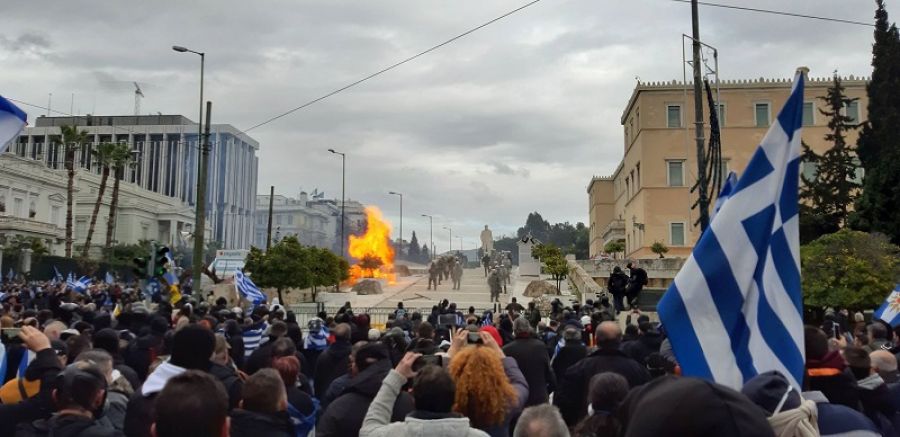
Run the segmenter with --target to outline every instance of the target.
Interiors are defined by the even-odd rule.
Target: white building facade
[[[88,132],[93,146],[103,142],[126,142],[138,157],[137,164],[126,170],[122,181],[115,235],[116,243],[125,244],[150,239],[177,245],[186,244],[185,237],[190,238],[196,201],[197,167],[199,157],[198,124],[180,115],[160,115],[156,116],[109,116],[37,117],[35,127],[26,128],[8,151],[19,157],[41,163],[48,169],[65,173],[59,125],[73,125]],[[258,142],[229,125],[211,125],[206,233],[209,241],[218,241],[225,249],[246,249],[251,245],[253,236],[253,218],[258,170]],[[75,211],[75,244],[84,241],[91,212],[96,199],[101,169],[93,160],[88,147],[76,154],[79,194]],[[106,208],[101,207],[102,220],[98,219],[93,240],[94,244],[105,244],[105,227],[109,198],[105,197]],[[111,192],[112,179],[110,179],[107,193]]]
[[[273,199],[272,228],[272,243],[286,236],[291,235],[297,236],[300,242],[305,245],[331,249],[337,254],[340,250],[340,235],[341,200],[337,199],[325,199],[322,193],[315,193],[311,198],[307,192],[301,191],[297,198],[292,198],[276,194]],[[269,195],[257,195],[255,228],[253,245],[265,249],[268,235]],[[365,227],[364,205],[356,201],[348,200],[345,207],[346,222],[344,232],[346,236],[362,232]]]

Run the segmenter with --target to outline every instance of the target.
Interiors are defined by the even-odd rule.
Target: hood
[[[839,370],[844,370],[846,367],[846,363],[841,355],[839,351],[830,351],[821,360],[809,359],[807,361],[806,367],[811,369],[818,368],[831,368]]]
[[[169,379],[186,371],[187,369],[174,365],[167,361],[159,365],[148,377],[141,390],[143,396],[148,396],[161,391]]]
[[[39,430],[45,429],[53,431],[48,434],[57,437],[77,437],[84,433],[88,435],[93,434],[87,429],[96,426],[94,420],[85,417],[74,415],[55,415],[48,420],[40,424],[37,421],[33,426]]]
[[[293,435],[293,430],[291,426],[290,418],[286,412],[279,412],[274,414],[253,412],[241,409],[234,409],[230,414],[232,430],[239,430],[245,433],[259,433],[259,435],[268,435],[273,430],[280,430]]]
[[[430,419],[420,419],[407,416],[404,422],[406,426],[405,435],[425,435],[433,437],[454,437],[470,435],[470,423],[468,417],[452,418]]]
[[[374,363],[351,379],[349,381],[343,393],[355,392],[366,396],[372,398],[376,395],[381,386],[384,379],[392,368],[392,364],[390,359],[383,359]]]
[[[884,381],[880,375],[875,373],[863,379],[862,379],[857,382],[858,387],[864,390],[873,390],[885,384]]]

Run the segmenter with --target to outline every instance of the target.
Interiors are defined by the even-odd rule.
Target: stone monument
[[[539,276],[541,269],[541,263],[532,256],[532,248],[540,242],[535,239],[529,234],[518,241],[519,259],[519,276]]]
[[[482,243],[482,248],[485,254],[490,254],[493,250],[493,243],[492,232],[486,224],[484,228],[480,235],[480,239]]]

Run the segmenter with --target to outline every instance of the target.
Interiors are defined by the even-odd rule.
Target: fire
[[[384,278],[391,284],[395,283],[395,277],[393,273],[394,257],[394,251],[390,243],[391,239],[391,225],[383,217],[382,212],[376,207],[370,206],[365,209],[367,219],[366,232],[361,236],[350,235],[348,251],[350,256],[356,259],[357,263],[350,268],[350,282],[355,283],[363,278]],[[373,268],[368,266],[381,264]]]

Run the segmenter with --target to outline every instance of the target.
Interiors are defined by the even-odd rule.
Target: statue
[[[480,235],[480,239],[482,243],[482,248],[485,254],[490,254],[493,250],[493,243],[492,232],[486,224],[484,228]]]

